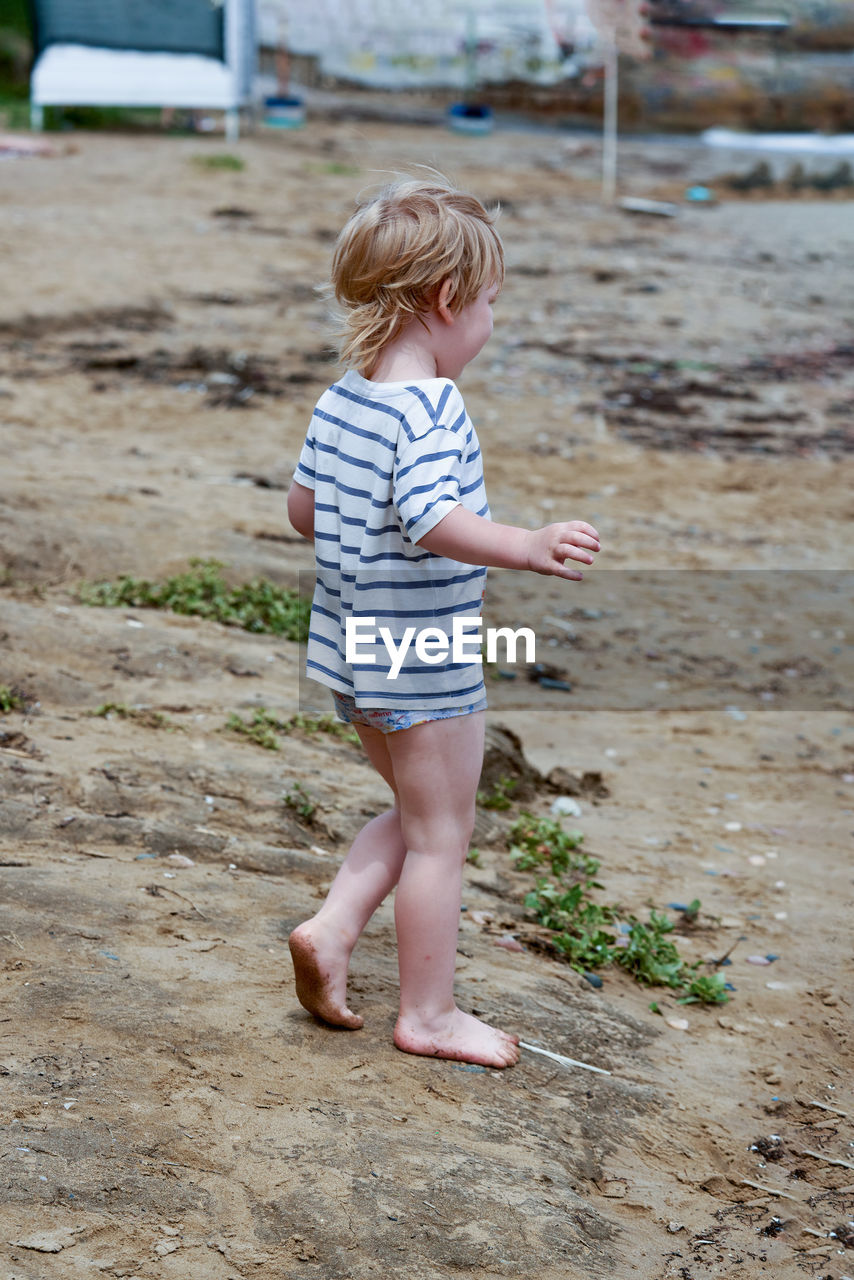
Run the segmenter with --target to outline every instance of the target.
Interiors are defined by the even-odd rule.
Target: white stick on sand
[[[572,1067],[577,1067],[602,1074],[611,1075],[612,1073],[605,1069],[560,1055],[553,1052],[525,1042],[519,1041],[520,1048],[545,1056],[565,1066]]]

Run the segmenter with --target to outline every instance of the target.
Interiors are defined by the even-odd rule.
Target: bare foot
[[[395,1027],[394,1044],[403,1051],[424,1056],[438,1057],[500,1068],[515,1065],[520,1056],[517,1038],[487,1024],[455,1007],[447,1016],[428,1023],[400,1016]]]
[[[349,1009],[346,1003],[346,980],[349,955],[338,953],[335,947],[320,937],[320,931],[312,927],[313,922],[309,921],[296,928],[289,936],[289,946],[293,961],[297,996],[303,1007],[316,1016],[333,1025],[358,1030],[363,1024],[363,1018]]]

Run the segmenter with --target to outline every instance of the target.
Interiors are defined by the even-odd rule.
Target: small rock
[[[15,1247],[45,1253],[57,1253],[75,1243],[75,1231],[70,1228],[60,1228],[55,1230],[43,1230],[10,1242]]]
[[[746,962],[753,965],[763,966],[771,964],[771,962],[766,956],[758,955],[752,955],[747,957],[746,958]]]
[[[552,804],[550,810],[553,815],[558,816],[567,816],[580,817],[582,813],[581,807],[576,800],[568,796],[558,796]]]
[[[720,1015],[717,1020],[719,1026],[738,1034],[749,1034],[751,1029],[748,1025],[734,1020],[726,1015]]]
[[[482,926],[488,924],[494,920],[494,914],[488,911],[474,911],[469,913],[469,918],[475,923]]]
[[[509,934],[495,940],[495,945],[511,952],[523,952],[524,948],[518,940],[513,936]]]
[[[670,1221],[667,1225],[667,1231],[672,1234],[678,1233],[684,1229],[684,1225],[676,1221]]]
[[[690,1026],[688,1019],[672,1017],[674,1018],[665,1018],[665,1023],[673,1029],[683,1031],[687,1031]]]
[[[165,860],[173,866],[186,867],[191,867],[195,865],[194,860],[185,855],[176,852],[169,855]]]
[[[751,865],[756,866],[762,866],[766,865],[766,857],[760,854],[755,854],[750,856],[748,860]]]
[[[584,980],[592,987],[596,989],[602,988],[603,984],[602,978],[595,974],[590,972],[583,973]]]

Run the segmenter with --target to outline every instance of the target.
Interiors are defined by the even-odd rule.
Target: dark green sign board
[[[224,61],[224,38],[223,5],[212,0],[108,0],[31,0],[34,38],[37,54],[55,43],[67,43],[114,49],[123,49],[147,52],[193,53]]]

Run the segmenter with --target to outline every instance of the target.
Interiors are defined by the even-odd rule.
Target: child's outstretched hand
[[[583,574],[579,569],[567,567],[565,562],[570,559],[590,566],[593,562],[593,555],[600,550],[599,535],[593,526],[582,521],[572,521],[563,523],[555,523],[529,533],[528,569],[539,574],[559,576],[571,580],[582,580]]]
[[[535,531],[496,523],[460,506],[455,508],[419,541],[418,545],[433,554],[471,564],[527,570],[579,581],[583,576],[580,570],[566,567],[565,562],[569,560],[588,565],[593,563],[593,554],[600,550],[599,536],[594,527],[582,521],[555,523]]]

